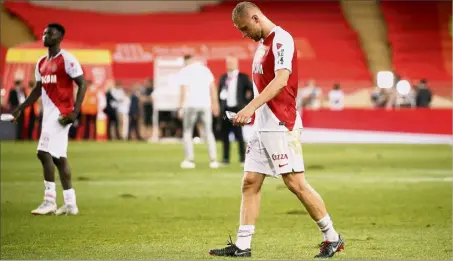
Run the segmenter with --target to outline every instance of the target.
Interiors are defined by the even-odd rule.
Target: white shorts
[[[261,132],[257,131],[253,133],[247,147],[244,167],[244,171],[255,172],[276,177],[282,174],[304,171],[304,165],[301,138],[301,129],[284,132],[270,132],[272,131]]]
[[[62,126],[58,121],[60,114],[59,110],[54,109],[44,115],[43,118],[41,134],[37,150],[47,152],[54,158],[61,158],[59,157],[67,158],[68,137],[69,131],[71,124],[65,125],[67,126]]]

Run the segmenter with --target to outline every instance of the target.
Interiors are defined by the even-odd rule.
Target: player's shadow
[[[306,215],[309,213],[303,210],[291,210],[286,212],[285,213],[285,214],[292,215]]]

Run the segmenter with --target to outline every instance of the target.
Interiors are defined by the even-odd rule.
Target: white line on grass
[[[197,177],[197,179],[179,179],[178,177],[174,177],[167,179],[159,179],[157,180],[150,177],[150,179],[138,180],[140,179],[132,180],[100,180],[78,181],[76,183],[97,186],[128,186],[132,185],[136,186],[165,185],[207,185],[215,183],[219,180],[232,179],[237,180],[238,185],[240,183],[241,177],[237,175],[234,175],[235,173],[224,174],[207,177]],[[425,183],[446,182],[453,183],[453,177],[417,177],[413,176],[407,177],[383,177],[379,176],[371,177],[366,177],[348,174],[332,173],[324,174],[322,175],[313,175],[307,176],[307,181],[315,181],[336,182],[341,181],[349,183]],[[41,183],[40,181],[14,181],[12,182],[2,182],[2,187],[7,186],[14,186]],[[226,183],[224,184],[230,186],[232,183]],[[218,183],[217,185],[222,185]]]

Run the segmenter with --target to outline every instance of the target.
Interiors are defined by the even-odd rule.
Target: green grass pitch
[[[208,169],[207,148],[203,145],[196,145],[197,168],[193,170],[180,170],[179,164],[183,156],[182,146],[178,144],[155,144],[114,142],[108,143],[70,142],[69,155],[80,212],[80,216],[31,216],[30,211],[41,203],[43,192],[42,170],[35,153],[36,143],[1,142],[1,259],[219,259],[208,255],[208,249],[224,246],[230,233],[234,239],[238,225],[242,168],[237,162],[236,146],[232,148],[233,165],[217,170]],[[346,248],[334,259],[452,259],[452,150],[450,146],[408,145],[327,145],[312,144],[303,146],[307,179],[323,197],[336,228],[345,239]],[[318,251],[322,236],[299,202],[284,186],[281,180],[268,178],[264,183],[261,211],[252,243],[253,259],[311,259]],[[57,198],[59,205],[64,201],[57,177]]]

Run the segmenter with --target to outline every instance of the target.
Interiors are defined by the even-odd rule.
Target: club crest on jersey
[[[57,83],[57,76],[55,75],[46,75],[42,76],[42,80],[41,78],[43,84],[56,83]]]
[[[57,68],[57,65],[56,64],[52,64],[51,66],[51,70],[52,72],[56,72]]]

